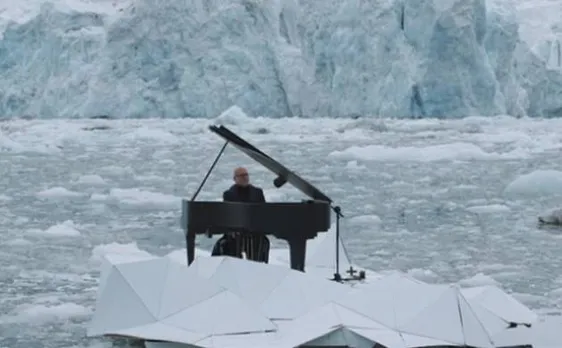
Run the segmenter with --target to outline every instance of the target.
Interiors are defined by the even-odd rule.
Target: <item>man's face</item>
[[[234,172],[234,180],[237,185],[242,186],[248,186],[249,184],[249,176],[248,171],[244,168],[237,168]]]

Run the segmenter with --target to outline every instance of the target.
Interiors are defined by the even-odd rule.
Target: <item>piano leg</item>
[[[185,236],[186,240],[187,260],[188,266],[193,262],[195,254],[195,240],[196,234],[193,232],[188,230],[188,231]]]
[[[290,261],[292,269],[304,272],[305,266],[306,252],[307,240],[304,238],[295,238],[293,239],[287,240],[289,245],[290,251]]]

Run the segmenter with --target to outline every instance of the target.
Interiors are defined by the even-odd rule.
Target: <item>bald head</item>
[[[234,181],[236,185],[243,186],[245,186],[244,187],[249,185],[249,175],[247,169],[243,167],[239,167],[235,169],[234,168],[233,177]]]

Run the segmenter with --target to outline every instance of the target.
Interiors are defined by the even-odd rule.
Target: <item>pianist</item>
[[[260,262],[268,263],[270,243],[267,237],[263,233],[251,235],[237,232],[227,232],[218,240],[213,249],[212,255],[224,255],[238,257],[242,257],[242,252],[246,253],[246,258]],[[223,194],[223,201],[228,202],[257,203],[265,203],[265,197],[262,189],[250,184],[249,174],[246,168],[239,167],[234,170],[233,175],[234,184],[227,190]]]

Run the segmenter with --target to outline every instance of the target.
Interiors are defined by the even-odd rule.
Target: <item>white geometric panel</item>
[[[408,321],[401,324],[399,329],[407,333],[424,336],[431,338],[443,340],[454,345],[464,345],[465,341],[462,321],[457,298],[457,291],[454,287],[449,287],[440,292],[440,297],[432,303],[426,303],[426,308],[420,311]],[[420,302],[426,299],[420,298]]]
[[[113,331],[151,323],[155,321],[155,318],[134,290],[117,269],[116,269],[108,275],[104,294],[97,298],[96,305],[96,309],[88,331],[88,336],[95,336],[101,334],[107,334],[107,331]]]
[[[208,299],[187,308],[160,321],[166,324],[183,328],[190,331],[214,335],[231,334],[254,332],[262,332],[276,329],[276,326],[258,311],[252,309],[244,302],[235,295],[228,291],[224,291]]]
[[[195,272],[187,267],[170,262],[166,276],[166,280],[162,284],[163,289],[160,299],[160,310],[158,314],[158,320],[167,317],[182,310],[198,304],[208,299],[225,290],[225,289],[195,274]]]
[[[124,278],[135,291],[145,305],[155,317],[158,315],[160,304],[160,299],[163,288],[162,284],[164,283],[168,273],[168,265],[170,262],[164,258],[157,258],[159,259],[147,260],[131,263],[124,263],[116,265],[117,270],[122,274]]]

